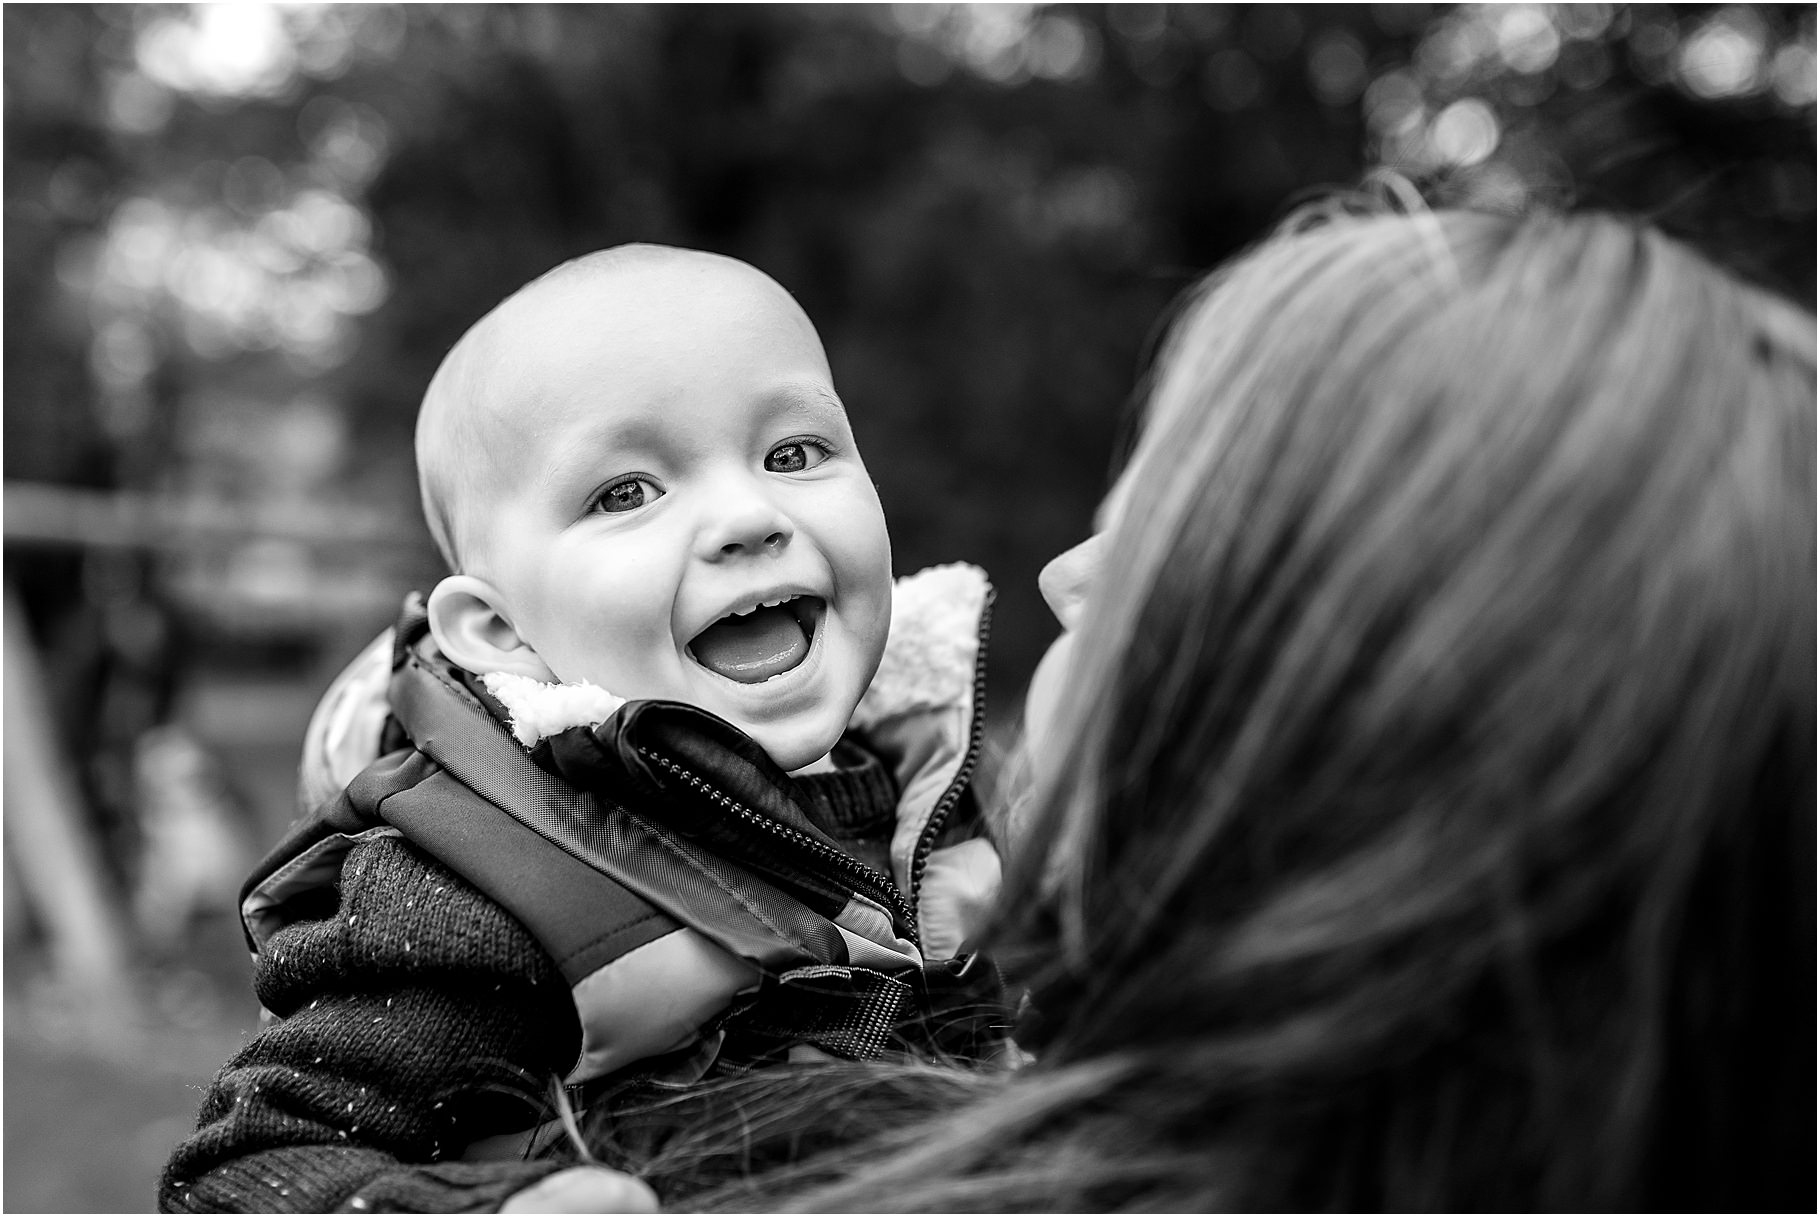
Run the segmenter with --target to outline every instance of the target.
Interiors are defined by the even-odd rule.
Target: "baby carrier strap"
[[[578,728],[557,743],[591,755],[591,763],[545,767],[510,739],[477,690],[427,644],[421,612],[407,612],[397,631],[390,699],[393,712],[419,751],[442,770],[441,782],[469,793],[460,815],[450,815],[446,798],[390,797],[379,810],[386,822],[468,879],[524,923],[560,966],[576,996],[585,1042],[573,1081],[602,1075],[627,1064],[629,1051],[655,1055],[678,1045],[661,1043],[660,1028],[626,1042],[624,1009],[675,1005],[689,1041],[702,1021],[737,1006],[739,1039],[754,1052],[766,1041],[805,1040],[844,1056],[873,1056],[916,992],[908,977],[922,962],[913,944],[898,935],[907,913],[880,908],[873,887],[853,891],[846,873],[778,858],[767,835],[727,838],[673,783],[616,763],[621,752],[649,763],[673,756],[726,779],[790,837],[819,833],[789,801],[787,780],[750,740],[709,714],[669,703],[638,702],[592,732]],[[693,735],[724,728],[731,738]],[[828,841],[832,857],[852,862]]]
[[[391,689],[392,709],[416,747],[501,814],[491,820],[502,831],[507,820],[600,873],[681,924],[690,925],[732,953],[773,972],[803,965],[847,961],[842,939],[828,919],[696,845],[649,815],[634,814],[604,789],[585,790],[544,769],[501,730],[496,719],[454,667],[417,649],[409,616],[399,629],[402,651]],[[502,903],[525,906],[532,930],[561,921],[563,915],[543,909],[546,903],[567,903],[563,893],[538,884],[535,891],[508,890]],[[426,835],[463,831],[428,815],[410,827]],[[472,861],[483,868],[495,865],[494,854],[475,848]],[[403,830],[389,806],[382,814]]]

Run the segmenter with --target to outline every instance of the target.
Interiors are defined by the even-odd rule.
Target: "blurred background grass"
[[[297,743],[312,703],[333,672],[440,568],[419,518],[408,439],[418,397],[442,351],[500,296],[563,258],[630,239],[693,245],[746,258],[792,289],[819,326],[885,503],[900,571],[962,558],[986,566],[1002,590],[992,646],[992,701],[1004,733],[1051,628],[1033,586],[1041,562],[1082,535],[1129,427],[1128,396],[1172,299],[1194,275],[1258,237],[1294,202],[1392,167],[1436,200],[1515,208],[1537,202],[1635,210],[1811,308],[1814,294],[1815,21],[1811,5],[1435,5],[349,6],[217,4],[5,7],[6,1209],[79,1211],[149,1208],[155,1171],[193,1116],[201,1083],[255,1027],[231,900],[239,874],[290,818]]]

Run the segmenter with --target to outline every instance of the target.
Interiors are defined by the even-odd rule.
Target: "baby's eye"
[[[801,472],[819,465],[831,455],[828,448],[818,442],[809,440],[797,440],[781,444],[771,450],[765,458],[764,467],[767,471],[783,473]]]
[[[620,480],[606,487],[597,497],[594,503],[596,509],[605,513],[619,513],[636,509],[662,496],[664,491],[646,478],[633,477]]]

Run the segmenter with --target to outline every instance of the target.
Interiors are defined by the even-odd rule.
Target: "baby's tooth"
[[[762,608],[769,608],[778,607],[786,604],[797,597],[791,596],[785,596],[777,599],[761,601],[750,606],[743,610],[735,610],[727,615],[734,617],[741,617],[748,616]]]

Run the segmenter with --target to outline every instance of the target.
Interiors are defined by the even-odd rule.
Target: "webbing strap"
[[[385,800],[379,811],[413,843],[435,857],[518,918],[549,953],[571,986],[615,958],[680,927],[678,922],[607,875],[562,850],[553,847],[496,806],[469,793],[447,772],[439,772],[409,791]]]
[[[460,781],[506,815],[673,919],[773,974],[804,965],[847,963],[846,947],[835,925],[763,880],[607,800],[581,790],[544,771],[502,731],[484,705],[451,672],[424,660],[412,647],[393,676],[391,706],[416,746]],[[517,893],[517,901],[561,902],[544,887]],[[476,860],[486,865],[489,856],[478,850]]]
[[[742,1016],[741,1033],[774,1037],[782,1043],[808,1042],[837,1055],[857,1060],[877,1056],[913,995],[911,985],[896,977],[872,969],[813,965],[782,974],[779,985]]]

